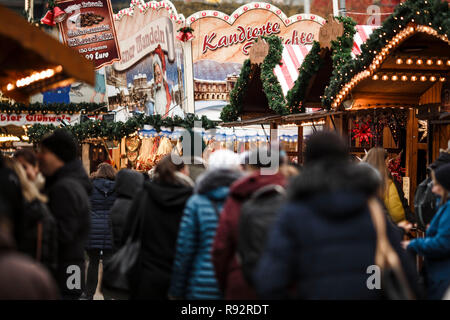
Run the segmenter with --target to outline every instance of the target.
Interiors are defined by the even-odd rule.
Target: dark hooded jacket
[[[90,198],[91,202],[91,226],[89,238],[86,248],[89,249],[112,250],[113,248],[112,230],[110,220],[111,209],[116,199],[116,193],[114,189],[115,183],[114,181],[102,178],[97,178],[92,181],[93,188],[92,193]]]
[[[324,299],[380,299],[384,298],[382,290],[369,290],[367,286],[368,278],[373,274],[367,272],[368,267],[375,264],[376,234],[367,204],[367,199],[376,193],[380,181],[371,168],[344,163],[339,164],[333,163],[318,163],[305,168],[302,174],[293,181],[290,190],[289,201],[281,211],[279,219],[270,233],[267,247],[254,274],[255,287],[260,297],[268,299],[284,299],[289,297],[293,287],[296,293],[295,298],[319,300]],[[401,234],[386,218],[387,233],[393,247],[400,257],[403,267],[412,287],[416,288],[416,275],[413,260],[400,246]]]
[[[242,175],[240,171],[222,169],[207,171],[198,178],[195,193],[187,202],[180,226],[177,242],[177,246],[170,291],[170,296],[195,300],[200,299],[221,299],[223,296],[218,286],[212,262],[211,249],[223,205],[228,194],[230,185]]]
[[[84,250],[89,233],[90,227],[90,203],[89,194],[91,193],[92,187],[86,172],[80,160],[75,160],[67,163],[61,168],[51,177],[47,177],[45,189],[49,199],[48,206],[56,221],[58,232],[58,269],[56,273],[56,278],[61,291],[64,297],[75,297],[80,295],[82,291],[75,286],[70,290],[67,285],[67,278],[71,276],[70,271],[74,274],[74,266],[78,266],[80,269],[82,280],[84,276]]]
[[[249,286],[243,275],[241,267],[236,258],[238,237],[238,225],[242,203],[246,201],[255,191],[269,184],[275,184],[284,186],[286,182],[285,178],[279,173],[272,175],[263,175],[258,171],[248,176],[242,178],[231,185],[230,192],[220,216],[219,223],[213,244],[212,253],[213,262],[219,287],[224,294],[225,299],[237,300],[252,299],[258,298],[253,288]]]
[[[132,233],[134,219],[144,219],[140,223],[141,228],[139,232],[141,240],[141,248],[138,262],[130,277],[130,298],[135,299],[167,299],[175,253],[179,226],[186,202],[193,192],[193,188],[181,182],[176,184],[162,184],[154,182],[145,182],[143,190],[136,197],[131,207],[124,232],[123,241]]]
[[[144,181],[144,176],[139,172],[127,169],[122,169],[117,173],[115,187],[117,197],[111,209],[111,220],[113,236],[113,242],[114,250],[118,250],[121,245],[121,241],[128,213],[132,203],[133,197],[142,189]]]

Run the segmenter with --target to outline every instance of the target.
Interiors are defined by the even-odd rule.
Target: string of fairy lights
[[[355,75],[346,85],[342,87],[332,105],[335,110],[346,98],[353,88],[361,82],[371,76],[377,76],[374,80],[380,79],[385,81],[390,80],[396,81],[400,79],[402,81],[429,81],[446,81],[446,78],[435,75],[413,75],[409,77],[407,75],[391,74],[393,75],[384,74],[380,76],[375,74],[387,58],[390,57],[390,53],[408,38],[419,32],[428,34],[440,39],[445,42],[450,43],[446,35],[440,35],[437,31],[430,27],[421,25],[410,25],[395,35],[380,52],[374,52],[376,55],[369,67],[369,68]],[[415,60],[416,65],[423,65],[424,61],[423,57]],[[413,64],[413,59],[409,58],[405,60],[405,64]],[[432,64],[435,62],[430,58],[425,60],[426,64],[430,63]],[[442,59],[437,59],[436,64],[440,63],[444,63]],[[450,62],[448,59],[445,64],[450,66]],[[398,57],[395,63],[400,62]]]

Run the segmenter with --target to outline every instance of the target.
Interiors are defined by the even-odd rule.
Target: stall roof
[[[278,115],[262,117],[251,119],[239,121],[225,123],[221,123],[220,126],[227,127],[237,127],[253,125],[258,124],[268,124],[275,123],[280,125],[291,124],[300,124],[304,122],[307,122],[320,119],[324,119],[328,117],[332,117],[344,113],[341,111],[319,111],[315,112],[303,113],[294,114],[283,116]]]
[[[91,85],[95,85],[95,78],[94,65],[80,54],[29,23],[22,17],[10,10],[0,5],[0,40],[2,47],[0,54],[0,89],[5,96],[25,103],[31,95],[53,88],[67,85],[76,80],[82,81]],[[17,81],[29,77],[34,73],[41,73],[48,70],[47,76],[42,73],[43,80],[36,80],[26,86],[27,80],[23,86],[17,88]]]
[[[364,106],[376,103],[392,103],[412,105],[419,105],[421,96],[438,82],[448,81],[450,70],[450,42],[446,37],[438,35],[431,27],[413,25],[407,28],[383,48],[380,54],[374,58],[370,68],[359,73],[345,86],[343,86],[333,107],[340,107],[343,102],[348,100],[353,104],[365,108]]]
[[[283,50],[281,64],[275,67],[274,72],[278,79],[282,88],[284,96],[286,96],[287,92],[294,86],[295,82],[299,75],[299,69],[312,47],[312,45],[297,45],[283,44]],[[352,56],[355,57],[361,53],[361,46],[378,26],[357,25],[356,27],[356,32],[354,36],[354,41],[352,51]],[[324,76],[328,79],[331,73]]]

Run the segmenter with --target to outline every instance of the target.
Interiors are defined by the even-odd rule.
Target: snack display
[[[82,27],[86,27],[91,26],[95,24],[98,24],[104,20],[104,17],[100,15],[95,14],[91,12],[87,12],[89,13],[82,13],[79,18],[80,20],[80,26]]]

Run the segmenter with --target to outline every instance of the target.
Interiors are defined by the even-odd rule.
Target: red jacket
[[[213,245],[212,252],[212,257],[216,275],[220,289],[225,294],[225,299],[238,300],[257,299],[256,293],[247,283],[242,274],[241,268],[236,259],[238,231],[238,224],[241,206],[243,202],[251,196],[253,192],[268,184],[276,184],[284,186],[286,182],[284,177],[279,173],[275,175],[262,175],[258,171],[235,182],[230,188],[230,192],[220,216],[219,223]]]

